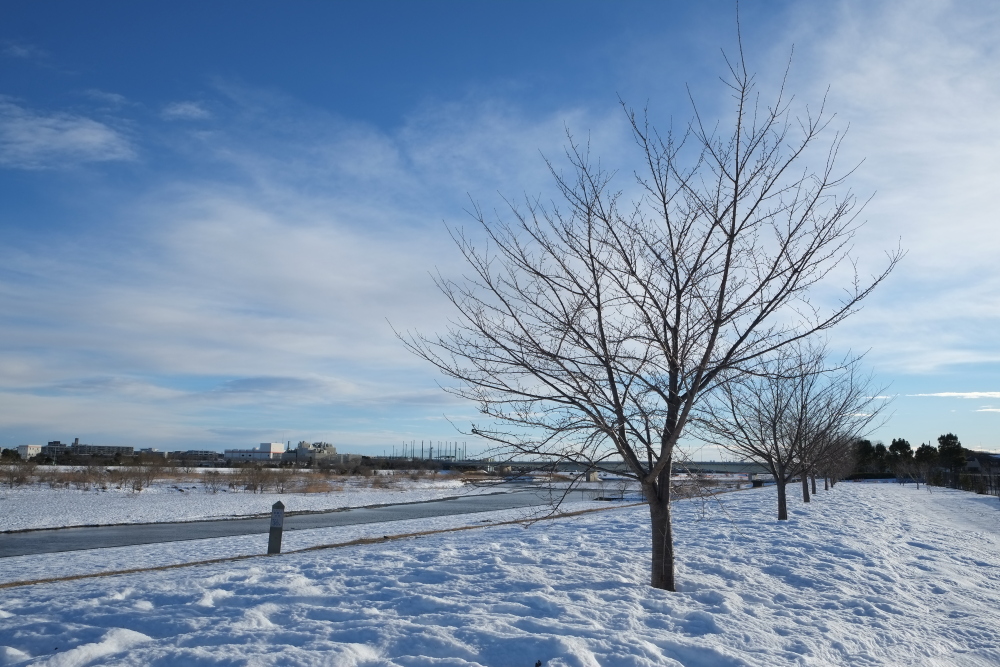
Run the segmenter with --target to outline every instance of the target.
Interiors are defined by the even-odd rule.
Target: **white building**
[[[26,445],[20,445],[16,447],[21,460],[27,460],[41,454],[42,445],[37,445],[30,444]]]
[[[306,463],[324,460],[329,460],[337,456],[337,451],[335,447],[328,443],[319,442],[310,444],[303,441],[299,443],[296,448],[291,448],[284,453],[281,460],[302,463]]]
[[[282,443],[261,443],[257,449],[230,449],[224,451],[224,459],[227,461],[265,461],[280,460],[285,450],[285,445]]]

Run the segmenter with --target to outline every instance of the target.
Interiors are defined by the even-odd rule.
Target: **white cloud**
[[[149,382],[126,377],[97,377],[89,378],[75,379],[44,388],[44,391],[55,394],[84,396],[89,395],[103,396],[114,395],[124,400],[157,401],[176,399],[186,395],[182,392],[159,386]]]
[[[428,421],[428,415],[469,409],[436,386],[437,374],[405,350],[388,325],[431,333],[443,329],[452,313],[428,274],[436,269],[457,277],[464,269],[441,221],[468,225],[466,194],[493,199],[496,189],[514,194],[531,184],[536,192],[550,182],[537,149],[559,155],[563,117],[570,114],[600,137],[616,137],[615,124],[575,112],[532,119],[490,104],[424,110],[395,135],[302,108],[288,100],[264,100],[240,107],[224,125],[196,135],[177,133],[175,146],[202,167],[211,165],[213,178],[193,180],[186,173],[160,177],[139,193],[121,193],[114,216],[86,235],[49,238],[43,251],[0,247],[0,263],[20,277],[16,286],[0,277],[0,312],[20,314],[0,321],[6,352],[0,353],[0,391],[23,394],[21,415],[0,407],[0,425],[21,433],[31,421],[42,431],[93,433],[101,420],[81,417],[85,407],[102,398],[123,409],[122,437],[133,437],[142,418],[165,424],[163,440],[203,444],[276,433],[272,424],[291,425],[289,437],[369,444],[423,436],[454,437],[446,420]]]
[[[166,106],[161,113],[162,117],[168,120],[200,120],[212,118],[212,114],[199,103],[191,101],[185,101],[172,103]]]
[[[118,108],[126,105],[130,102],[125,96],[120,94],[104,91],[97,89],[89,89],[83,92],[89,98],[110,108]]]
[[[631,144],[609,91],[608,107],[531,116],[503,100],[475,99],[420,108],[397,131],[385,132],[266,93],[229,88],[220,103],[177,102],[162,109],[163,118],[203,120],[205,132],[185,134],[168,127],[167,143],[191,160],[199,181],[185,173],[164,175],[138,193],[123,192],[102,233],[48,240],[43,252],[0,249],[0,267],[17,272],[22,283],[5,289],[0,275],[0,312],[20,315],[0,321],[6,351],[0,357],[0,388],[37,393],[21,402],[38,425],[79,418],[96,427],[84,409],[102,396],[119,397],[130,424],[170,422],[169,437],[192,438],[244,428],[263,434],[267,426],[228,424],[225,407],[254,405],[284,424],[300,405],[355,406],[365,425],[340,420],[336,430],[346,438],[394,438],[401,421],[375,426],[371,405],[394,412],[448,398],[434,386],[435,374],[403,350],[386,323],[430,332],[443,330],[451,313],[426,275],[436,268],[453,277],[463,272],[440,222],[468,226],[466,194],[492,207],[496,194],[550,193],[551,182],[538,153],[561,159],[564,121],[611,168],[622,167],[617,186],[631,188],[624,151]],[[829,21],[804,20],[799,45],[797,93],[817,99],[811,81],[834,86],[829,106],[851,125],[842,164],[868,158],[853,181],[862,197],[877,189],[857,251],[873,266],[900,235],[911,254],[860,314],[834,333],[836,344],[866,350],[881,369],[915,372],[1000,359],[1000,349],[989,334],[1000,326],[1000,277],[994,267],[1000,241],[992,211],[992,180],[1000,170],[1000,122],[992,111],[1000,105],[1000,62],[992,54],[989,6],[965,16],[948,3],[928,2],[915,9],[850,1]],[[68,159],[131,159],[135,150],[114,128],[80,116],[36,114],[0,98],[0,163],[37,167]],[[999,392],[945,392],[918,396],[999,398]],[[0,424],[23,423],[12,402],[0,410]],[[33,128],[7,140],[9,124]],[[58,406],[49,423],[43,406]]]
[[[937,393],[930,393],[910,394],[907,396],[922,397],[941,397],[952,398],[971,399],[994,398],[1000,398],[1000,392],[939,392]]]
[[[31,61],[38,63],[47,61],[49,57],[48,53],[42,49],[34,45],[22,42],[9,40],[5,40],[0,47],[0,52],[9,57]]]
[[[58,167],[74,163],[125,160],[133,159],[136,155],[128,140],[120,133],[106,124],[82,116],[63,113],[45,115],[28,110],[0,96],[0,166],[28,169]]]
[[[850,181],[861,196],[877,193],[863,216],[868,222],[855,249],[863,259],[875,264],[884,249],[894,247],[899,238],[908,255],[887,282],[874,294],[860,314],[847,322],[835,335],[838,342],[859,349],[872,349],[869,359],[881,369],[907,373],[924,373],[967,364],[1000,362],[1000,347],[989,333],[1000,327],[1000,280],[995,259],[1000,250],[1000,232],[993,203],[1000,164],[1000,117],[993,111],[1000,106],[1000,59],[996,58],[1000,4],[933,0],[905,3],[846,0],[837,4],[798,3],[798,22],[791,35],[799,47],[791,87],[817,97],[830,85],[829,108],[838,113],[840,127],[850,126],[840,157],[843,166],[864,162]]]

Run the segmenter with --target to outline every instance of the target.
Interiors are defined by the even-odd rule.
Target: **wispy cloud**
[[[325,388],[323,383],[316,380],[290,377],[252,377],[228,381],[214,391],[221,393],[235,393],[239,394],[254,393],[321,393]]]
[[[64,113],[44,114],[31,111],[7,99],[0,97],[0,165],[13,168],[34,169],[58,167],[76,163],[107,161],[130,160],[135,157],[135,152],[129,141],[118,131],[105,124],[87,117]]]
[[[908,394],[908,396],[921,397],[940,397],[951,398],[972,399],[995,398],[1000,398],[1000,392],[938,392],[936,393],[930,393]]]
[[[83,92],[85,96],[99,103],[107,108],[116,109],[128,105],[130,101],[125,96],[120,94],[96,89],[89,89]]]
[[[212,118],[212,114],[200,103],[191,101],[183,101],[169,104],[162,110],[161,115],[164,119],[171,120],[200,120]]]
[[[993,110],[1000,106],[1000,60],[996,59],[997,27],[1000,23],[1000,5],[988,2],[958,3],[947,0],[920,0],[906,4],[847,0],[836,3],[796,3],[797,21],[791,37],[799,46],[793,68],[792,88],[820,95],[829,87],[828,107],[849,130],[839,156],[844,167],[862,163],[850,182],[862,198],[876,192],[863,217],[868,221],[856,249],[862,259],[876,262],[883,250],[901,243],[909,255],[860,312],[835,333],[837,341],[858,349],[872,349],[869,359],[881,369],[907,373],[928,373],[951,367],[1000,361],[1000,351],[990,333],[1000,326],[1000,304],[994,296],[1000,288],[995,259],[1000,236],[993,211],[996,173],[1000,172],[1000,117]]]
[[[433,288],[428,272],[458,277],[464,270],[440,222],[469,227],[468,196],[503,211],[494,193],[549,196],[552,183],[538,152],[560,161],[566,124],[611,168],[622,167],[614,187],[632,188],[625,152],[630,143],[612,94],[588,108],[569,106],[531,115],[514,100],[480,96],[443,103],[426,103],[390,131],[314,108],[272,92],[222,84],[192,100],[152,108],[161,119],[198,122],[156,123],[122,132],[115,120],[87,112],[41,112],[11,98],[0,98],[0,165],[32,169],[94,161],[135,159],[134,136],[163,145],[166,168],[157,161],[127,189],[113,190],[115,205],[91,214],[85,233],[52,234],[35,247],[0,246],[0,393],[0,427],[23,430],[116,429],[122,438],[152,433],[172,442],[280,438],[270,424],[288,425],[292,437],[382,442],[428,421],[427,413],[470,411],[436,387],[436,374],[412,358],[396,341],[386,319],[399,328],[441,331],[453,314]],[[1000,359],[1000,350],[988,333],[1000,326],[1000,279],[994,267],[999,236],[992,216],[993,174],[1000,172],[1000,97],[994,35],[991,4],[974,6],[966,17],[947,2],[921,2],[919,10],[850,0],[825,8],[807,2],[798,45],[796,93],[818,100],[831,83],[829,107],[852,126],[842,153],[844,166],[868,158],[853,180],[862,197],[877,190],[857,251],[873,266],[901,235],[911,255],[859,315],[834,333],[836,344],[871,351],[868,359],[884,370],[919,372]],[[1000,392],[941,392],[906,396],[995,399]],[[96,104],[135,109],[113,93],[91,92]],[[815,11],[829,11],[838,21],[816,21]],[[86,207],[75,207],[66,217],[86,216]],[[955,403],[912,401],[924,406]]]
[[[44,50],[34,45],[25,42],[12,40],[4,40],[0,42],[0,53],[8,57],[29,61],[39,64],[46,63],[49,59],[49,54]]]
[[[397,437],[446,436],[448,421],[428,423],[427,412],[466,412],[467,406],[438,387],[436,374],[409,354],[395,338],[387,319],[401,329],[440,330],[452,314],[428,274],[437,269],[456,277],[464,270],[441,221],[466,226],[467,193],[489,198],[498,188],[510,194],[549,181],[538,148],[558,156],[565,117],[615,144],[622,124],[572,111],[539,118],[523,117],[515,107],[473,101],[468,107],[424,108],[395,134],[338,118],[287,100],[259,94],[230,97],[226,118],[208,119],[205,133],[169,128],[166,142],[193,166],[190,172],[161,174],[136,193],[121,193],[114,217],[97,223],[102,232],[49,240],[44,253],[0,247],[0,263],[19,283],[7,290],[0,274],[0,312],[19,313],[19,319],[0,319],[0,332],[17,355],[0,355],[0,391],[24,393],[25,411],[15,419],[0,410],[0,424],[15,433],[21,422],[35,420],[39,428],[92,431],[97,421],[76,408],[102,399],[122,409],[121,437],[132,437],[141,418],[169,425],[153,436],[171,442],[234,444],[242,438],[282,438],[271,425],[287,426],[288,437],[372,444]]]
[[[267,438],[274,438],[274,429],[249,428],[233,427],[220,427],[208,429],[209,432],[228,439],[236,439],[245,440]]]
[[[72,395],[115,395],[121,398],[135,400],[150,400],[155,401],[175,399],[185,396],[185,392],[160,386],[146,381],[125,377],[101,377],[97,378],[86,378],[73,380],[41,388],[42,393],[50,393]]]

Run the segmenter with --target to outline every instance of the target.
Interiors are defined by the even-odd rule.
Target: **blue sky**
[[[667,123],[689,117],[686,85],[709,116],[723,110],[721,50],[734,47],[733,2],[332,2],[94,3],[4,2],[0,25],[0,444],[7,446],[56,439],[177,449],[244,446],[267,440],[328,440],[349,451],[380,451],[409,440],[464,440],[448,422],[467,423],[475,411],[440,392],[433,372],[402,349],[387,324],[433,332],[449,315],[427,272],[459,275],[462,270],[442,223],[465,224],[468,196],[492,207],[499,194],[551,192],[541,155],[560,156],[567,126],[610,164],[630,164],[630,147],[618,96]],[[863,161],[852,182],[859,196],[873,195],[857,248],[863,267],[877,267],[883,250],[901,243],[909,255],[865,309],[831,336],[835,349],[868,350],[867,361],[895,397],[893,417],[877,437],[905,437],[915,444],[954,431],[968,447],[1000,448],[1000,234],[993,196],[1000,171],[1000,9],[990,2],[742,2],[744,46],[765,90],[774,85],[794,44],[790,86],[804,105],[828,96],[837,129],[849,128],[843,164]]]

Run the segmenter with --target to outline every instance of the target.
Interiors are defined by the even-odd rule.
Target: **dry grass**
[[[292,492],[309,494],[312,493],[331,493],[342,492],[344,488],[342,484],[338,484],[336,480],[323,478],[312,475],[300,475],[290,487]]]
[[[384,489],[394,487],[397,485],[396,480],[389,476],[380,475],[376,475],[371,478],[370,486],[374,489]]]

